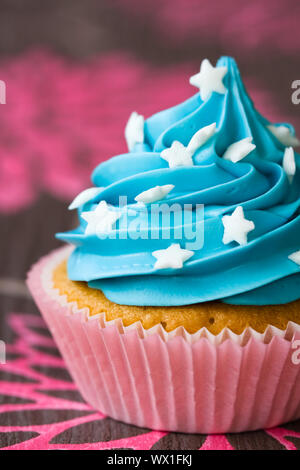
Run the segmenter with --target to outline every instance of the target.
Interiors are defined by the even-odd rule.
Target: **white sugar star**
[[[128,147],[129,151],[131,151],[134,147],[136,143],[143,143],[144,141],[144,117],[136,112],[135,111],[131,113],[131,114],[125,128],[125,137]]]
[[[152,254],[157,260],[155,263],[154,268],[159,269],[163,269],[170,268],[177,269],[182,268],[185,261],[186,261],[194,255],[193,251],[186,250],[181,248],[179,244],[171,244],[167,249],[159,250],[153,252]]]
[[[190,167],[194,165],[191,152],[179,141],[174,141],[171,146],[171,147],[166,149],[161,152],[161,157],[168,162],[170,168],[177,167],[181,166]]]
[[[88,202],[98,195],[104,189],[100,187],[93,187],[85,190],[78,194],[69,206],[68,209],[71,210],[76,209],[82,206],[87,202]]]
[[[174,188],[174,185],[170,184],[169,185],[157,186],[151,188],[139,194],[135,197],[136,202],[150,203],[158,201],[164,199],[169,192]]]
[[[192,137],[189,143],[186,147],[179,141],[174,141],[171,146],[172,147],[166,149],[161,152],[161,157],[168,162],[170,168],[181,166],[187,166],[189,167],[194,165],[192,157],[194,153],[210,139],[216,130],[216,122],[202,128],[195,133]]]
[[[213,67],[208,59],[204,59],[201,64],[200,72],[190,77],[190,84],[200,89],[200,95],[202,100],[205,101],[209,96],[211,92],[216,92],[222,94],[226,94],[226,88],[223,83],[223,79],[226,74],[228,70],[227,67]]]
[[[289,146],[296,147],[300,145],[300,141],[296,136],[292,135],[291,131],[290,131],[289,127],[282,125],[277,126],[273,125],[267,125],[267,127],[272,134],[285,146]]]
[[[242,206],[238,206],[232,214],[233,215],[226,215],[222,217],[222,221],[224,228],[223,243],[227,244],[233,241],[238,242],[241,246],[247,244],[247,235],[250,231],[254,230],[255,226],[253,222],[249,220],[245,219],[243,210]]]
[[[121,211],[110,211],[106,201],[101,201],[98,205],[94,211],[84,212],[81,214],[82,218],[88,222],[85,232],[86,235],[95,234],[101,234],[106,233],[112,230],[115,223],[121,216]]]
[[[300,266],[300,250],[296,252],[295,252],[288,256],[289,259]]]
[[[230,145],[227,149],[223,155],[223,159],[231,161],[235,163],[241,160],[245,157],[257,147],[252,142],[253,138],[251,137],[247,137]]]
[[[290,182],[292,182],[294,176],[296,172],[296,167],[294,151],[292,147],[287,147],[284,153],[282,165],[284,170],[287,175]]]

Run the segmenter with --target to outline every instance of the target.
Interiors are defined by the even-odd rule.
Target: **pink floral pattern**
[[[259,436],[261,444],[266,448],[273,448],[292,450],[300,449],[300,426],[299,422],[289,424],[283,427],[259,432],[225,436],[184,435],[153,431],[115,422],[96,411],[83,402],[66,370],[65,366],[43,321],[39,316],[28,314],[11,314],[7,320],[14,334],[14,342],[7,347],[8,359],[7,363],[0,366],[1,397],[0,402],[0,448],[14,450],[89,449],[118,449],[122,448],[140,450],[170,449],[231,450],[237,448],[243,448],[250,435],[255,449],[255,436]],[[112,430],[109,436],[107,429]]]
[[[0,106],[0,211],[13,211],[29,206],[43,190],[65,200],[70,200],[81,190],[90,185],[89,180],[92,169],[100,162],[116,154],[126,151],[124,127],[130,113],[133,109],[147,116],[159,110],[176,104],[189,97],[195,90],[188,84],[188,77],[199,67],[199,63],[190,63],[161,67],[145,63],[121,53],[108,54],[86,62],[78,63],[44,51],[35,51],[7,60],[2,60],[0,64],[1,78],[7,84],[7,104]],[[258,106],[266,115],[275,120],[285,118],[273,102],[273,96],[266,92],[261,92],[261,85],[252,81],[248,87]]]

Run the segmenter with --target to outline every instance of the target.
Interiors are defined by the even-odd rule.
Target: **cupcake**
[[[201,63],[200,72],[190,78],[190,83],[198,89],[195,95],[183,103],[145,119],[134,111],[124,129],[129,151],[98,165],[92,175],[93,186],[80,193],[68,208],[78,210],[79,228],[56,235],[68,245],[46,256],[33,267],[28,276],[28,285],[84,398],[95,408],[117,420],[157,430],[203,433],[237,432],[275,426],[300,417],[300,371],[296,355],[300,337],[300,187],[299,156],[292,149],[300,143],[291,125],[271,123],[257,112],[243,85],[236,63],[232,58],[222,57],[215,67],[206,59]]]

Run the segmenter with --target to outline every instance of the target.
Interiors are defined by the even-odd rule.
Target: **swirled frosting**
[[[243,85],[236,63],[232,58],[222,57],[217,64],[217,68],[226,67],[223,79],[224,92],[212,91],[202,99],[199,92],[183,103],[154,115],[144,121],[144,136],[131,144],[129,153],[116,156],[101,164],[93,172],[92,179],[94,186],[87,201],[78,209],[80,226],[71,232],[57,234],[58,238],[76,246],[68,261],[68,274],[71,280],[87,281],[91,287],[101,289],[110,300],[120,304],[165,306],[190,304],[214,300],[237,304],[273,304],[286,303],[300,298],[300,265],[288,256],[300,250],[300,186],[299,155],[293,154],[296,167],[292,173],[287,170],[294,164],[283,165],[285,150],[280,134],[289,135],[295,142],[294,129],[288,124],[272,124],[257,112]],[[196,221],[192,210],[191,224],[204,233],[204,244],[179,268],[158,269],[153,252],[166,249],[175,242],[184,250],[188,241],[183,234],[180,242],[174,237],[166,240],[161,236],[165,228],[160,219],[155,227],[157,236],[134,236],[138,234],[149,235],[149,229],[142,214],[148,206],[134,202],[137,195],[158,185],[174,185],[163,200],[163,204],[204,204],[204,219]],[[194,152],[191,165],[171,167],[161,154],[177,140],[186,147],[196,132],[216,122],[215,133]],[[233,214],[237,207],[242,207],[245,219],[252,222],[254,227],[247,235],[247,243],[224,242],[224,216]],[[96,209],[103,200],[114,213],[114,236],[99,237],[93,230],[87,230],[88,215]],[[248,137],[256,147],[238,162],[223,157],[230,145]],[[118,207],[120,196],[127,196],[127,203],[123,208]],[[131,222],[126,228],[121,222],[125,214]],[[175,219],[171,217],[171,223],[176,224]]]

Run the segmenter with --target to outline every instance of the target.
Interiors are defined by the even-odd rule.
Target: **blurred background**
[[[180,102],[196,92],[189,84],[189,77],[198,71],[202,59],[206,57],[213,63],[222,55],[231,55],[236,58],[249,91],[259,110],[272,121],[292,122],[300,133],[300,107],[291,103],[291,82],[300,78],[299,62],[300,44],[299,30],[300,4],[298,0],[207,1],[201,0],[54,0],[50,2],[35,0],[0,0],[0,79],[6,83],[6,104],[0,104],[0,278],[22,281],[32,262],[58,244],[53,235],[70,227],[73,215],[67,209],[66,204],[81,190],[89,186],[90,171],[101,161],[126,150],[124,128],[129,115],[134,110],[146,116]],[[0,290],[7,299],[7,284],[1,282]]]
[[[40,257],[59,245],[54,236],[55,232],[67,230],[76,221],[66,206],[78,192],[90,185],[89,177],[92,169],[100,162],[125,150],[124,127],[131,112],[135,110],[147,117],[155,112],[178,103],[197,92],[189,83],[189,77],[198,72],[201,61],[207,57],[214,64],[220,55],[230,55],[236,58],[249,93],[261,113],[273,122],[292,122],[300,135],[300,105],[291,104],[291,83],[300,78],[299,58],[300,52],[300,4],[299,0],[75,0],[0,0],[0,79],[6,83],[6,104],[0,104],[0,338],[6,342],[8,363],[0,371],[0,381],[7,395],[0,395],[0,447],[15,445],[19,441],[40,439],[32,434],[48,433],[48,428],[32,428],[33,423],[43,424],[67,419],[65,414],[55,415],[53,409],[70,406],[67,415],[71,420],[77,405],[64,401],[51,401],[53,410],[42,413],[27,410],[51,407],[47,401],[33,395],[38,404],[24,401],[31,380],[49,388],[48,377],[56,377],[58,390],[48,391],[48,396],[76,400],[80,402],[76,391],[27,291],[24,281],[29,267]],[[90,428],[85,432],[80,431],[82,442],[89,442],[102,432],[105,441],[143,432],[110,424]],[[277,448],[271,437],[261,432],[258,437],[245,443],[246,448]],[[168,446],[175,445],[200,447],[200,435],[192,441],[183,436],[172,439],[167,436]],[[18,432],[9,433],[5,427],[14,420],[14,424],[29,426],[26,438]],[[14,410],[22,405],[27,411],[13,418],[7,414],[6,403]],[[233,446],[242,446],[242,436]],[[14,397],[22,392],[23,399]],[[64,442],[71,442],[68,434]],[[299,439],[294,445],[300,448]]]

